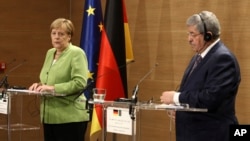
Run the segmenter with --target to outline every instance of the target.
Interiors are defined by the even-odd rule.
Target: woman
[[[44,92],[53,94],[56,93],[64,94],[67,96],[43,96],[41,102],[41,120],[43,124],[44,128],[44,141],[84,141],[84,136],[87,126],[87,122],[89,119],[89,115],[86,109],[85,110],[86,104],[86,98],[81,93],[87,83],[87,79],[88,67],[86,55],[82,49],[78,47],[71,44],[71,40],[74,32],[74,27],[71,21],[63,18],[59,18],[52,22],[50,27],[51,33],[51,39],[53,48],[49,49],[46,56],[43,66],[40,73],[40,82],[32,84],[28,89],[39,92]]]

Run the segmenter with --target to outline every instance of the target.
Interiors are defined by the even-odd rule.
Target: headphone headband
[[[202,17],[201,13],[198,14],[200,18],[202,23],[203,23],[204,31],[204,39],[205,41],[209,41],[212,40],[212,34],[207,32],[207,28],[203,18]]]

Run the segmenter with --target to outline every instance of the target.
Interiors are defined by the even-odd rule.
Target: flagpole
[[[102,125],[103,129],[102,127],[102,141],[106,141],[106,127],[105,123],[106,117],[106,108],[104,104],[102,110],[103,108],[103,113],[102,117],[103,115]]]
[[[116,141],[117,137],[115,133],[113,135],[113,141]]]

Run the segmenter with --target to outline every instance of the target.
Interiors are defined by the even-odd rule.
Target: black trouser
[[[44,141],[84,141],[85,134],[87,127],[88,121],[84,121],[86,122],[76,122],[72,123],[58,124],[43,124],[44,130]]]

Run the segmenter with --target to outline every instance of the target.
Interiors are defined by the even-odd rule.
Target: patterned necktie
[[[195,62],[189,74],[189,77],[193,71],[201,61],[202,59],[201,55],[197,55],[195,61]]]

